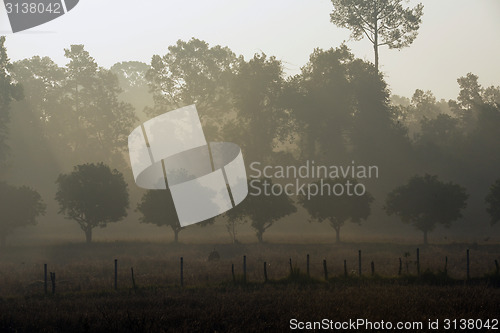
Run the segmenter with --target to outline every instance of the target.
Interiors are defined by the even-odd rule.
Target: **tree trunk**
[[[90,244],[92,241],[92,228],[87,228],[89,229],[85,230],[86,242],[88,244]]]
[[[336,243],[340,243],[340,227],[336,227],[334,228],[336,232]]]
[[[428,239],[427,234],[428,236],[428,231],[423,231],[424,237],[424,245],[428,245]]]
[[[257,231],[256,234],[259,243],[263,243],[263,231]]]

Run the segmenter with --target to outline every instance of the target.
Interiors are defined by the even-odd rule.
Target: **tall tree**
[[[409,223],[419,230],[423,232],[424,240],[424,244],[428,244],[428,233],[434,229],[437,224],[442,224],[447,227],[454,221],[462,216],[462,210],[465,209],[468,196],[465,189],[459,185],[451,183],[445,183],[438,180],[437,176],[432,176],[427,174],[424,176],[415,176],[411,178],[408,184],[398,187],[388,194],[386,201],[385,209],[388,215],[396,214],[405,223]]]
[[[0,182],[0,247],[5,247],[6,243],[6,237],[17,228],[36,224],[36,218],[41,215],[44,215],[46,207],[41,198],[38,192],[26,186],[18,187],[6,184],[5,182]]]
[[[340,27],[351,30],[351,38],[359,40],[365,37],[372,43],[375,55],[375,65],[377,72],[379,67],[379,47],[385,45],[392,49],[400,49],[411,45],[417,36],[423,13],[423,6],[421,3],[413,8],[404,8],[402,4],[403,0],[332,0],[333,10],[330,16],[332,23]]]
[[[8,135],[9,109],[12,101],[22,99],[23,95],[21,85],[13,80],[12,73],[12,65],[8,57],[5,45],[5,36],[0,36],[0,164],[4,162],[8,149],[6,141]]]
[[[92,230],[96,227],[104,228],[109,223],[121,221],[127,214],[127,209],[129,206],[129,199],[127,185],[121,173],[115,169],[111,170],[108,166],[102,163],[90,164],[77,165],[71,173],[59,175],[57,180],[58,190],[56,194],[56,199],[59,203],[60,209],[60,213],[65,214],[66,218],[74,220],[79,224],[81,228],[85,233],[87,243],[92,242]]]
[[[299,202],[308,212],[313,219],[319,222],[327,220],[334,229],[336,233],[336,242],[340,243],[340,228],[348,221],[360,224],[362,220],[366,220],[369,216],[371,212],[371,204],[374,199],[370,193],[366,192],[361,195],[344,193],[338,196],[333,193],[322,193],[319,195],[309,197],[305,195],[299,196]],[[331,179],[319,181],[315,183],[319,188],[325,189],[327,184],[332,191],[339,186],[347,186],[348,181],[351,185],[351,191],[359,183],[354,179],[344,179],[339,178],[335,179]]]

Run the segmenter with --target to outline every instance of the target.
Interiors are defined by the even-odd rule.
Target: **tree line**
[[[305,208],[313,220],[330,222],[340,240],[340,229],[348,220],[357,223],[368,218],[382,220],[393,214],[424,233],[424,241],[437,224],[448,226],[459,217],[478,225],[489,217],[493,224],[499,221],[500,155],[498,151],[500,116],[500,87],[482,87],[477,76],[470,72],[457,80],[460,92],[456,100],[438,101],[432,92],[418,89],[411,98],[392,95],[376,64],[355,57],[345,44],[327,50],[315,49],[299,74],[287,78],[282,61],[260,52],[249,59],[237,55],[228,47],[210,44],[195,38],[169,46],[166,55],[153,55],[150,64],[134,61],[117,63],[109,69],[101,67],[82,45],[72,45],[63,51],[68,63],[61,67],[48,57],[37,56],[12,63],[8,58],[4,36],[0,41],[0,178],[16,184],[28,184],[38,187],[47,199],[55,197],[62,214],[78,222],[90,243],[93,228],[124,219],[130,202],[139,202],[136,208],[142,222],[171,226],[177,240],[180,230],[168,191],[141,191],[133,183],[127,157],[127,135],[144,120],[182,106],[196,104],[208,141],[235,141],[242,147],[247,165],[253,161],[274,165],[298,165],[305,160],[315,160],[318,164],[335,165],[355,162],[379,166],[382,178],[369,183],[370,193],[358,198],[320,198],[316,201],[282,197],[268,198],[251,197],[223,217],[233,241],[237,241],[237,225],[249,221],[261,242],[265,232],[277,221],[295,212],[299,205]],[[383,45],[396,48],[407,46],[415,39],[422,14],[421,5],[407,10],[399,6],[400,1],[389,1],[382,7],[361,8],[366,1],[333,1],[332,23],[352,29],[354,37],[368,36],[375,49]],[[46,210],[37,191],[15,188],[26,195],[26,204],[37,206],[26,223],[7,218],[15,206],[2,199],[0,216],[1,234],[6,236],[16,226],[33,223]],[[363,12],[359,20],[341,22],[340,5],[347,5],[346,10]],[[389,14],[401,10],[409,22],[398,21]],[[13,193],[15,186],[4,184],[2,197]],[[115,188],[117,199],[102,187],[104,183]],[[382,208],[371,209],[375,200],[385,201]],[[374,22],[365,23],[370,16]]]

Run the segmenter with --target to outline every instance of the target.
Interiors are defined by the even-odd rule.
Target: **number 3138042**
[[[51,3],[47,4],[41,3],[33,3],[23,2],[21,3],[6,3],[6,9],[8,14],[14,13],[17,14],[41,14],[45,13],[56,14],[61,14],[62,12],[61,3]]]

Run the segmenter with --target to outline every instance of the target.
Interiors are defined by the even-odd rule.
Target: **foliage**
[[[75,166],[73,172],[66,174],[60,174],[56,182],[58,186],[58,190],[56,194],[56,199],[60,206],[60,213],[65,214],[66,218],[74,220],[79,224],[81,228],[85,233],[87,243],[90,243],[92,239],[92,229],[96,227],[105,227],[108,223],[121,221],[127,214],[126,210],[129,206],[129,201],[127,185],[121,173],[115,169],[111,170],[108,166],[102,163],[96,164],[85,164]]]
[[[6,236],[13,232],[17,228],[36,224],[36,218],[41,215],[45,215],[46,206],[42,201],[41,197],[38,192],[26,186],[16,187],[8,184],[4,182],[0,182],[0,246],[5,246]]]
[[[305,195],[299,196],[299,202],[308,212],[313,219],[319,222],[327,220],[336,232],[336,243],[340,242],[340,228],[349,220],[354,223],[361,223],[361,220],[366,220],[371,212],[370,206],[374,199],[370,193],[366,192],[360,195],[344,193],[338,196],[333,193],[324,193],[309,198]],[[358,182],[354,179],[347,179],[338,178],[319,181],[315,182],[318,188],[322,188],[322,184],[327,184],[331,190],[337,185],[346,186],[348,181],[354,188]]]
[[[388,194],[386,201],[385,209],[388,215],[396,214],[405,223],[410,223],[416,228],[424,233],[424,244],[428,244],[427,237],[427,233],[435,228],[437,224],[442,224],[446,227],[450,226],[452,222],[462,217],[461,211],[465,209],[468,196],[465,189],[459,185],[451,183],[444,183],[438,180],[437,176],[426,175],[422,176],[417,175],[411,178],[408,184],[400,186]]]
[[[375,51],[375,66],[378,72],[378,47],[385,45],[392,49],[400,49],[411,45],[417,36],[420,25],[423,12],[423,5],[419,4],[413,8],[403,8],[402,4],[403,0],[374,0],[370,1],[360,0],[332,0],[333,10],[330,16],[331,22],[337,26],[351,30],[351,38],[359,40],[365,37],[372,43]]]

